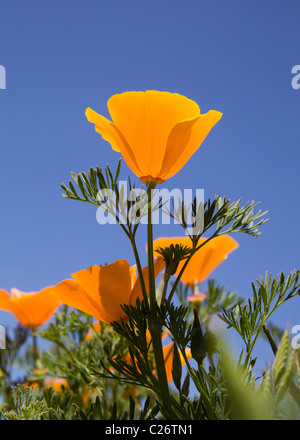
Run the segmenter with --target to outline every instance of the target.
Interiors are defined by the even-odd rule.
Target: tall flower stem
[[[167,378],[163,353],[161,335],[162,331],[160,325],[150,321],[149,328],[151,335],[158,379],[160,386],[160,396],[166,413],[170,419],[172,412],[171,407],[171,402]],[[149,283],[149,288],[150,310],[155,317],[157,314],[157,308],[155,282],[154,265],[153,242],[152,210],[152,192],[153,186],[148,185],[148,212],[147,235],[148,261]]]
[[[33,358],[34,368],[36,367],[36,363],[38,358],[37,338],[36,328],[32,328],[32,334],[33,348],[32,346],[33,352]]]

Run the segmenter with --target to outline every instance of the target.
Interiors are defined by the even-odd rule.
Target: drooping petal
[[[128,304],[131,291],[131,276],[129,263],[125,260],[118,260],[118,261],[102,267],[95,265],[89,268],[72,274],[72,276],[98,305],[102,309],[112,318],[110,321],[105,320],[105,322],[111,322],[115,320],[118,320],[125,316],[124,312],[121,307],[122,304]]]
[[[144,92],[127,92],[112,96],[108,101],[108,108],[113,121],[116,126],[124,136],[134,155],[138,166],[142,173],[139,177],[147,176],[158,177],[164,158],[167,145],[167,141],[171,130],[176,124],[185,119],[198,116],[200,112],[199,106],[193,101],[177,93],[161,92],[153,90],[148,90]]]
[[[102,135],[104,140],[108,141],[111,145],[114,151],[120,152],[119,146],[123,141],[115,127],[113,123],[103,116],[97,113],[93,110],[91,108],[87,108],[85,114],[89,122],[96,124],[95,125],[95,131]]]
[[[161,170],[160,170],[159,175],[163,180],[171,177],[179,171],[199,148],[210,131],[214,126],[222,117],[222,113],[212,110],[207,113],[191,119],[183,121],[174,126],[168,138],[165,154]]]
[[[134,155],[131,149],[123,135],[117,127],[110,121],[106,118],[87,107],[86,112],[86,116],[89,121],[95,124],[95,130],[102,135],[103,139],[109,142],[114,150],[121,153],[125,161],[131,170],[138,176],[142,174],[138,166]]]

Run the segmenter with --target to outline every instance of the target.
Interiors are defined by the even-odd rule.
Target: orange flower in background
[[[65,304],[87,313],[99,320],[108,323],[126,318],[126,315],[120,306],[124,304],[135,305],[137,298],[141,299],[143,298],[140,280],[136,275],[136,266],[130,267],[129,263],[125,260],[119,260],[113,263],[103,266],[95,265],[87,269],[72,274],[73,279],[64,280],[55,287],[55,293],[58,299]],[[164,260],[160,257],[155,260],[154,266],[155,272],[155,277],[164,268]],[[143,277],[145,282],[145,286],[148,287],[148,267],[143,268]]]
[[[93,338],[94,334],[94,332],[100,333],[102,326],[100,321],[96,321],[88,331],[88,333],[86,335],[85,340],[91,340]]]
[[[239,246],[237,242],[234,239],[227,235],[223,235],[212,239],[200,248],[192,257],[184,271],[181,277],[181,281],[192,286],[196,283],[200,283],[209,276],[212,271],[217,268],[218,265],[224,261],[231,252]],[[159,247],[164,248],[169,246],[172,244],[177,245],[175,244],[191,247],[191,241],[189,237],[175,237],[171,238],[160,238],[154,241],[153,247],[154,247],[154,255],[159,255],[155,251],[155,249]],[[176,273],[178,275],[186,260],[184,260],[179,263]],[[204,243],[207,239],[203,237],[198,240],[198,245]]]
[[[70,389],[70,387],[67,379],[63,378],[58,378],[46,377],[44,381],[44,386],[47,388],[53,388],[54,391],[62,392],[65,388],[65,390]]]
[[[11,288],[11,296],[4,290],[0,290],[0,310],[12,312],[19,322],[23,325],[30,328],[35,328],[44,324],[53,314],[59,306],[60,302],[55,295],[53,295],[53,287],[47,287],[38,292],[23,292],[15,288]]]
[[[168,384],[173,379],[172,370],[173,366],[174,350],[174,346],[173,342],[163,347],[163,352],[165,364],[167,378]],[[187,359],[191,359],[191,351],[190,349],[186,349],[186,353]],[[185,361],[180,351],[181,364],[185,366]]]
[[[174,352],[174,346],[173,342],[163,346],[163,355],[164,359],[167,378],[167,382],[171,382],[173,378],[172,373],[173,364]],[[130,353],[126,353],[125,359],[127,363],[132,365],[132,361]],[[191,359],[191,350],[187,347],[186,352],[187,359]],[[167,329],[163,332],[162,337],[162,341],[168,336],[169,332]],[[149,343],[151,342],[151,336],[149,331],[148,329],[146,336],[148,344]],[[185,361],[180,351],[180,355],[182,366],[185,365]]]
[[[200,109],[197,103],[179,94],[153,90],[146,91],[132,91],[114,95],[109,99],[107,104],[112,122],[88,107],[86,111],[86,116],[89,121],[95,124],[95,130],[102,135],[103,139],[109,142],[115,151],[120,152],[130,169],[145,183],[152,181],[156,183],[162,183],[180,170],[197,150],[213,127],[223,115],[219,111],[211,110],[204,114],[200,114]]]

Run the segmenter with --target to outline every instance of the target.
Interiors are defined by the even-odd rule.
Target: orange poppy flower
[[[227,235],[221,235],[221,236],[213,238],[200,248],[192,257],[184,271],[181,277],[181,281],[192,286],[196,283],[200,283],[209,276],[212,271],[222,262],[226,259],[229,253],[230,253],[240,245],[231,237]],[[189,237],[174,237],[172,238],[160,238],[154,241],[154,250],[159,247],[164,248],[169,246],[172,244],[177,245],[175,244],[191,247],[191,241]],[[186,260],[184,260],[179,263],[176,273],[178,275]],[[198,245],[204,243],[207,239],[203,237],[199,239]],[[158,253],[154,251],[154,255],[158,255]]]
[[[113,263],[103,266],[95,265],[87,269],[72,274],[73,279],[64,280],[55,287],[55,293],[58,299],[66,304],[89,314],[99,320],[108,323],[126,318],[126,315],[121,307],[122,304],[135,305],[137,298],[143,298],[140,280],[136,275],[136,266],[130,267],[129,263],[125,260],[119,260]],[[154,264],[155,276],[164,268],[164,260],[160,257],[156,259]],[[143,268],[143,276],[146,288],[149,284],[148,277],[148,267]]]
[[[197,150],[213,127],[223,115],[219,111],[211,110],[204,114],[200,114],[200,110],[197,103],[179,94],[153,90],[133,92],[134,91],[113,95],[108,101],[107,106],[113,122],[87,107],[86,116],[89,121],[95,124],[95,130],[102,135],[103,139],[109,142],[115,151],[120,152],[130,169],[145,183],[152,181],[156,183],[162,183],[179,171]]]
[[[15,288],[11,288],[11,296],[4,290],[0,290],[0,309],[6,311],[13,313],[19,322],[23,325],[30,328],[35,328],[44,324],[53,314],[60,305],[60,301],[53,294],[53,287],[47,287],[38,292],[22,292]]]

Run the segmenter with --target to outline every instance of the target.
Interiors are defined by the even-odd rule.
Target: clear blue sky
[[[1,1],[0,28],[0,64],[6,68],[7,90],[0,90],[0,195],[1,205],[0,228],[0,287],[9,290],[12,286],[24,291],[36,291],[65,279],[73,272],[93,265],[125,258],[134,263],[129,242],[117,226],[100,226],[96,221],[96,209],[92,206],[62,199],[60,183],[69,181],[71,171],[87,171],[90,166],[116,166],[119,157],[85,119],[85,108],[90,107],[109,118],[106,103],[111,95],[125,91],[153,89],[180,93],[198,102],[203,113],[211,109],[222,111],[224,115],[195,155],[179,173],[166,183],[169,188],[204,188],[206,198],[221,195],[236,199],[260,201],[262,210],[269,210],[270,221],[263,226],[261,238],[237,235],[240,246],[212,275],[229,288],[246,297],[251,295],[251,281],[268,271],[274,274],[299,268],[299,188],[300,90],[293,90],[291,68],[300,62],[299,46],[300,36],[299,19],[300,5],[297,0],[279,1],[269,0],[246,2],[238,0],[163,0],[95,0],[9,1]],[[276,316],[278,325],[300,324],[299,299],[294,299]],[[155,227],[154,236],[181,235],[181,228],[162,226]],[[9,313],[0,312],[0,324],[11,326],[16,322]],[[144,263],[145,230],[141,230],[138,237]],[[120,178],[134,177],[124,162]]]

